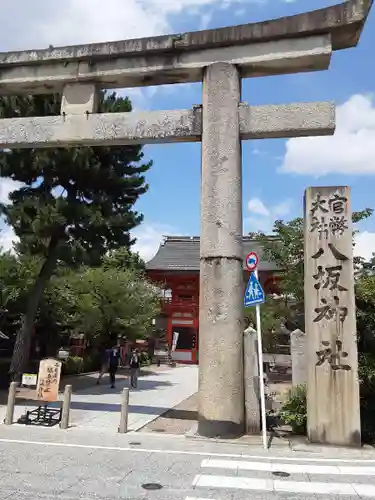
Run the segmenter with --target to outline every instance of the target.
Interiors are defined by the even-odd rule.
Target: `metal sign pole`
[[[262,430],[263,446],[266,451],[268,448],[266,418],[265,391],[264,383],[263,362],[263,357],[262,338],[261,327],[260,306],[258,303],[256,306],[256,320],[257,338],[258,354],[259,376],[261,408],[262,426]],[[258,279],[258,272],[256,268],[254,272],[256,278]]]

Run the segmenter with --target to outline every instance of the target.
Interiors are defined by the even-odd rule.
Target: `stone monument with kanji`
[[[307,382],[308,436],[311,442],[352,446],[360,446],[361,442],[356,327],[354,285],[352,212],[350,201],[350,191],[348,187],[311,187],[306,190],[305,197],[305,325],[307,337],[307,361],[308,365]]]

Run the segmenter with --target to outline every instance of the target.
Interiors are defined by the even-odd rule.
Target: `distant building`
[[[166,340],[171,347],[174,332],[178,333],[178,341],[172,356],[174,360],[186,363],[197,363],[199,356],[198,348],[199,328],[199,277],[200,255],[200,237],[167,236],[163,241],[153,259],[146,263],[146,271],[149,278],[161,288],[162,313],[156,320],[156,327],[165,331]],[[244,236],[243,243],[244,269],[243,273],[244,283],[244,290],[250,274],[245,267],[245,257],[251,251],[256,251],[260,260],[258,267],[259,279],[266,293],[277,293],[277,279],[275,275],[276,265],[262,259],[262,249],[260,243],[248,236]]]

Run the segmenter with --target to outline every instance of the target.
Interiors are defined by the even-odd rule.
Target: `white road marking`
[[[199,497],[191,497],[189,496],[184,499],[186,500],[213,500],[212,498],[210,499]]]
[[[274,489],[273,483],[274,483],[272,479],[263,479],[243,477],[232,477],[209,475],[201,475],[195,482],[195,487],[218,488],[222,488],[248,490],[252,490],[273,491]]]
[[[204,487],[214,489],[221,489],[226,488],[230,489],[268,491],[291,493],[351,495],[354,496],[359,495],[363,497],[375,497],[375,485],[367,484],[343,483],[307,482],[285,481],[269,479],[262,479],[243,477],[233,477],[206,475],[200,475],[195,482],[195,487]]]
[[[285,463],[256,462],[206,459],[202,461],[201,468],[213,468],[237,470],[258,471],[274,472],[279,471],[290,473],[309,474],[342,475],[362,475],[375,476],[375,467],[357,467],[326,465],[321,465]]]
[[[117,451],[121,452],[128,451],[143,453],[168,454],[193,456],[214,457],[267,461],[284,461],[293,462],[338,463],[360,463],[366,464],[375,463],[375,459],[352,459],[328,458],[288,457],[282,456],[260,455],[233,454],[227,453],[221,453],[206,451],[207,452],[180,450],[156,449],[151,449],[129,446],[125,447],[115,446],[86,445],[75,443],[68,443],[40,441],[0,438],[0,443],[28,445],[41,446],[45,447],[47,446],[64,448],[75,448],[96,450]],[[62,435],[65,432],[61,431]],[[140,434],[139,439],[142,439]]]

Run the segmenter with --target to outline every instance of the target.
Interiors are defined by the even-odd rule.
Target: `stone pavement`
[[[371,498],[375,499],[375,450],[352,450],[312,447],[310,451],[304,453],[283,449],[271,449],[266,452],[260,448],[226,443],[217,443],[209,440],[195,441],[183,437],[137,433],[118,435],[94,433],[88,430],[68,431],[0,425],[0,500],[28,500],[60,498],[64,500],[98,499],[103,500],[125,499],[130,500],[146,499],[161,500],[244,500],[248,498],[255,500],[319,499],[328,500]],[[158,490],[148,490],[143,487],[151,482]]]
[[[172,369],[168,367],[149,372],[146,376],[139,377],[138,389],[131,389],[129,411],[128,426],[129,430],[138,430],[171,408],[179,404],[197,391],[198,383],[198,366],[181,366]],[[95,386],[96,374],[92,386],[82,390],[76,391],[72,397],[70,424],[73,430],[83,427],[88,430],[113,433],[117,432],[120,419],[120,405],[122,389],[128,386],[128,377],[121,377],[114,390],[109,387],[109,381],[107,376],[103,378],[101,385]],[[15,414],[16,421],[28,406],[36,406],[36,402],[17,403]],[[0,412],[0,420],[3,421],[5,414],[5,407],[1,407]]]

